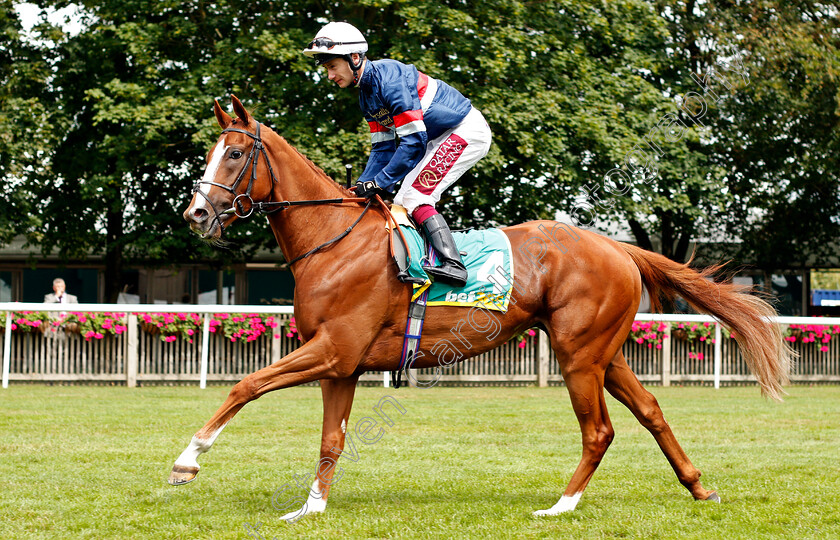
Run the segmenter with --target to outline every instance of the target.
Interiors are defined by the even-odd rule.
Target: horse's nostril
[[[208,212],[204,209],[200,208],[197,208],[193,210],[192,215],[193,219],[198,222],[204,221],[207,217],[208,216]]]

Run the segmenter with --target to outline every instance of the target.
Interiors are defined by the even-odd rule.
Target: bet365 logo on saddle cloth
[[[401,226],[409,246],[409,267],[408,272],[411,276],[424,279],[426,283],[414,286],[412,301],[430,287],[426,305],[435,306],[441,305],[469,307],[478,306],[483,308],[506,312],[508,308],[514,276],[514,269],[509,238],[499,229],[471,230],[466,232],[454,232],[453,236],[459,251],[468,253],[463,261],[468,271],[468,282],[463,288],[454,288],[450,285],[439,283],[432,283],[423,269],[420,261],[424,252],[423,240],[417,231],[409,227]]]

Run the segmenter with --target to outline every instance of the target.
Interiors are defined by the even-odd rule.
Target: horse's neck
[[[348,226],[361,210],[357,205],[347,204],[339,205],[327,204],[291,207],[270,215],[269,219],[276,238],[287,260],[294,258],[337,235]],[[265,146],[270,149],[270,159],[278,180],[271,195],[273,201],[298,201],[343,198],[353,197],[353,194],[339,186],[279,136],[273,134],[278,140],[272,140]]]

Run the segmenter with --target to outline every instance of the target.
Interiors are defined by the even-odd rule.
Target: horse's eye
[[[243,154],[241,151],[237,150],[233,150],[230,155],[230,158],[233,159],[237,159],[241,158]]]

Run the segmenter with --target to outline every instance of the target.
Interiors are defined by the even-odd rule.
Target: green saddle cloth
[[[468,253],[462,259],[468,271],[468,281],[464,287],[458,288],[447,284],[431,281],[421,265],[426,264],[424,238],[413,228],[401,225],[403,233],[408,243],[409,255],[408,275],[425,280],[423,284],[414,284],[412,301],[428,289],[427,306],[456,306],[469,307],[478,306],[482,308],[506,312],[508,308],[514,276],[514,272],[510,241],[500,229],[471,230],[464,232],[452,232],[457,248],[463,253]]]

